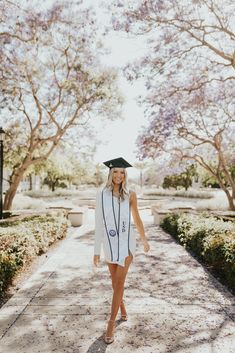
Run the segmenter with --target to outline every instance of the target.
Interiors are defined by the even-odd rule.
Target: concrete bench
[[[164,218],[169,214],[175,213],[179,214],[180,213],[190,213],[195,211],[195,208],[193,207],[185,207],[181,206],[173,208],[165,209],[160,208],[156,205],[151,207],[153,218],[154,216],[154,224],[158,224],[159,225]]]
[[[220,218],[224,220],[228,220],[233,221],[235,220],[235,211],[221,211],[215,210],[217,211],[212,210],[214,211],[210,211],[210,215],[211,214],[216,217]]]
[[[156,207],[151,207],[152,211],[154,224],[159,225],[161,222],[166,216],[167,215],[172,213],[172,211],[168,209],[160,209]]]
[[[190,206],[186,207],[182,206],[177,207],[177,206],[173,208],[170,208],[170,210],[174,213],[187,213],[192,212],[196,210],[195,207]]]

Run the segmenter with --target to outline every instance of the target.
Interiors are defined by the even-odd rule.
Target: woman
[[[95,238],[94,257],[93,261],[95,266],[98,266],[100,262],[100,257],[101,243],[103,243],[103,247],[105,258],[107,262],[112,281],[113,294],[110,319],[109,319],[106,332],[103,340],[108,344],[114,341],[113,333],[115,321],[119,308],[121,311],[121,320],[127,321],[127,314],[124,303],[123,298],[125,279],[130,265],[133,259],[135,252],[135,236],[130,227],[131,217],[130,213],[132,213],[133,220],[140,235],[144,247],[144,251],[148,252],[150,248],[145,235],[143,224],[138,211],[136,193],[127,189],[127,177],[126,168],[132,166],[122,158],[118,158],[103,163],[110,168],[107,184],[102,191],[97,193],[95,219]]]

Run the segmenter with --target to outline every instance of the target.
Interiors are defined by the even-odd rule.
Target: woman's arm
[[[132,216],[136,227],[143,243],[144,247],[144,251],[147,252],[149,251],[150,247],[146,238],[143,223],[140,217],[137,204],[137,198],[136,193],[132,191],[130,197],[131,211],[132,209]]]

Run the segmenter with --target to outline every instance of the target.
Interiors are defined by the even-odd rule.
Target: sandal
[[[104,341],[106,344],[110,344],[113,343],[114,339],[114,333],[113,335],[114,328],[113,326],[111,333],[112,331],[111,335],[108,336],[107,333],[108,329],[110,325],[114,326],[115,320],[109,320],[108,322],[108,326],[106,332],[104,336]]]
[[[122,300],[120,305],[121,313],[121,320],[123,321],[127,321],[128,319],[128,318],[125,307],[124,301]]]

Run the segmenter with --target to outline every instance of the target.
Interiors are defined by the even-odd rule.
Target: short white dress
[[[105,259],[108,262],[124,266],[126,257],[131,254],[135,257],[136,241],[136,233],[132,227],[131,222],[131,214],[130,199],[128,195],[123,201],[114,196],[111,191],[106,188],[98,191],[96,198],[95,221],[95,232],[94,255],[100,255],[102,245]]]

